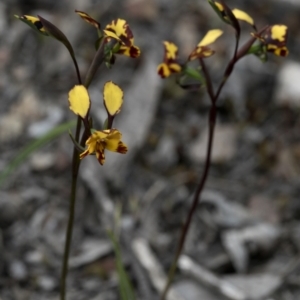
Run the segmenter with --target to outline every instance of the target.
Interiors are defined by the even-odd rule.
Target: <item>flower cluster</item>
[[[266,52],[270,52],[278,56],[284,57],[288,55],[288,50],[286,46],[288,29],[286,25],[278,24],[268,26],[260,32],[258,32],[254,21],[252,17],[245,12],[241,10],[237,9],[230,10],[226,5],[215,1],[209,0],[209,2],[214,9],[224,22],[225,22],[235,27],[237,26],[232,18],[232,14],[235,19],[247,22],[254,28],[255,32],[250,34],[254,37],[259,41],[259,47],[254,47],[256,52],[249,51],[259,56],[266,55]]]
[[[126,55],[130,57],[135,58],[140,56],[140,49],[134,43],[134,39],[133,34],[128,24],[125,20],[121,19],[117,19],[106,25],[105,29],[103,30],[103,34],[105,38],[106,43],[110,42],[112,38],[117,41],[117,45],[115,45],[113,49],[113,53]],[[96,30],[100,30],[100,24],[88,14],[80,11],[76,10],[76,13],[84,20],[98,29]],[[99,35],[102,37],[102,34]]]
[[[121,141],[122,135],[118,130],[113,128],[101,130],[90,129],[88,120],[91,103],[87,89],[82,85],[76,85],[69,93],[69,105],[71,111],[72,111],[82,119],[87,129],[90,133],[90,135],[86,141],[87,149],[80,154],[81,159],[90,154],[95,154],[100,164],[103,165],[105,161],[105,149],[115,152],[125,154],[128,150],[126,145]],[[110,81],[105,84],[103,93],[104,105],[108,115],[108,119],[112,120],[120,111],[123,103],[123,92],[119,86]]]
[[[76,10],[75,12],[84,20],[96,28],[99,36],[100,40],[104,39],[104,43],[107,44],[113,39],[115,41],[115,45],[111,51],[112,55],[115,54],[120,54],[135,58],[140,56],[140,49],[134,43],[134,37],[132,32],[128,24],[125,20],[121,19],[117,19],[106,25],[105,29],[101,31],[101,26],[99,22],[86,13],[81,11]],[[62,32],[56,27],[53,24],[39,16],[37,17],[27,15],[19,16],[14,16],[19,19],[40,33],[47,36],[51,36],[59,40],[64,43],[67,39],[63,34],[62,38]]]
[[[112,127],[114,118],[120,111],[123,103],[123,92],[121,88],[111,81],[107,82],[104,86],[103,93],[103,99],[105,108],[107,112],[107,119],[103,130],[96,130],[91,127],[92,122],[90,114],[91,102],[87,88],[93,77],[98,66],[98,61],[94,60],[91,65],[90,69],[92,70],[85,85],[82,85],[78,68],[73,48],[67,38],[55,25],[39,16],[37,17],[26,15],[16,17],[40,33],[47,36],[51,36],[64,44],[68,50],[74,62],[79,80],[80,85],[76,85],[69,91],[69,108],[82,120],[85,127],[85,131],[83,135],[83,143],[85,141],[86,149],[77,141],[71,136],[73,142],[76,148],[81,151],[80,157],[81,159],[91,154],[95,154],[100,164],[103,165],[105,161],[105,149],[115,152],[125,154],[128,149],[125,143],[122,142],[122,135],[120,131]],[[134,39],[133,34],[128,24],[125,20],[121,19],[114,20],[101,31],[101,24],[85,12],[76,10],[75,12],[83,19],[97,29],[98,37],[98,50],[101,42],[104,46],[102,52],[100,52],[103,58],[100,62],[105,61],[110,65],[115,61],[114,54],[120,54],[135,58],[140,56],[140,49],[134,43]]]
[[[223,21],[233,27],[236,31],[237,40],[239,39],[240,33],[240,26],[238,21],[243,21],[251,25],[254,30],[251,34],[254,39],[249,45],[249,49],[243,55],[252,53],[265,60],[268,51],[278,56],[288,56],[288,50],[286,45],[288,30],[287,25],[279,25],[277,24],[269,26],[260,31],[258,31],[253,18],[245,12],[236,8],[231,10],[222,0],[222,3],[210,0],[208,0],[209,3]],[[210,47],[222,34],[224,32],[218,29],[213,30],[209,30],[202,40],[198,44],[188,57],[184,63],[180,63],[178,55],[178,47],[173,43],[169,41],[163,41],[165,52],[163,62],[158,65],[157,72],[163,78],[169,77],[172,73],[180,73],[184,75],[191,75],[191,69],[187,68],[188,61],[206,58],[211,56],[215,53]],[[256,40],[257,44],[252,45]],[[196,70],[193,74],[197,74]]]
[[[178,55],[178,47],[173,43],[166,41],[163,42],[165,49],[164,62],[159,65],[157,69],[159,74],[162,78],[169,77],[173,73],[180,73],[183,67],[179,62]],[[199,58],[203,58],[208,57],[214,54],[214,51],[210,48],[208,46],[213,43],[221,36],[223,32],[219,29],[215,29],[207,32],[207,33],[204,37],[198,44],[188,57],[188,61],[190,61]]]

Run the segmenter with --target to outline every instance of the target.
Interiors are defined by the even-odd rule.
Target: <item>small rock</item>
[[[253,143],[254,144],[258,144],[264,141],[264,135],[261,129],[253,126],[248,126],[250,127],[245,128],[242,133],[242,138],[247,142]]]
[[[44,111],[43,110],[44,106],[40,101],[36,91],[32,89],[28,89],[23,92],[21,99],[20,99],[16,104],[11,107],[11,117],[13,117],[21,120],[24,124],[28,124],[30,122],[37,120],[42,116]]]
[[[300,63],[293,61],[289,61],[284,64],[278,74],[277,81],[276,90],[274,94],[276,103],[280,106],[281,105],[289,105],[292,107],[300,108],[300,87],[299,83],[300,73]]]
[[[53,153],[47,153],[43,152],[43,153],[36,152],[32,154],[30,161],[31,166],[34,171],[36,171],[40,172],[49,169],[54,166],[55,162],[55,154]]]
[[[62,109],[58,107],[47,107],[47,117],[44,119],[40,121],[34,123],[30,125],[28,129],[28,133],[30,137],[37,138],[45,134],[52,129],[61,122],[62,119],[64,114]]]
[[[6,116],[1,116],[0,125],[0,142],[9,142],[18,138],[22,133],[23,129],[23,125],[22,121],[16,118],[11,117],[11,115],[4,115]]]
[[[214,138],[213,145],[212,156],[211,158],[213,163],[223,163],[228,161],[233,158],[236,152],[236,147],[237,131],[235,127],[231,125],[216,125]],[[192,143],[189,149],[189,153],[191,157],[191,159],[199,163],[205,162],[207,148],[208,136],[208,128],[205,128],[199,138]]]
[[[247,299],[257,300],[260,299],[264,299],[273,293],[277,289],[281,286],[282,282],[281,278],[278,276],[270,274],[254,274],[250,275],[241,275],[225,276],[224,279],[237,287],[241,290],[247,295]]]
[[[154,153],[151,153],[150,157],[149,158],[150,163],[159,171],[165,171],[176,164],[178,157],[176,150],[176,144],[173,137],[169,135],[166,134],[161,137],[156,149]]]
[[[99,289],[99,278],[89,278],[81,280],[81,284],[84,290],[87,291],[98,291]]]
[[[243,206],[238,203],[233,202],[229,201],[218,192],[208,190],[204,190],[202,194],[200,203],[201,213],[203,220],[209,224],[223,228],[239,228],[253,222],[254,218]]]
[[[181,281],[175,283],[177,284],[174,284],[174,288],[176,292],[184,297],[184,299],[195,300],[203,299],[208,300],[225,300],[225,298],[219,295],[214,293],[201,285],[190,280],[183,280]]]
[[[24,127],[27,124],[31,121],[36,120],[41,117],[41,105],[36,94],[33,90],[29,89],[23,92],[24,93],[19,101],[11,106],[10,110],[6,114],[1,116],[0,125],[0,141],[4,142],[5,141],[10,141],[16,139],[23,133]]]
[[[0,228],[5,228],[9,226],[15,222],[18,218],[20,212],[21,200],[18,195],[11,193],[0,192]]]
[[[40,288],[45,291],[50,291],[54,290],[54,289],[57,285],[56,281],[53,277],[45,275],[43,276],[39,276],[37,279],[37,283]]]
[[[27,280],[26,279],[28,275],[28,272],[26,267],[24,263],[23,262],[18,260],[14,260],[9,266],[9,272],[10,276],[16,280],[21,281]]]
[[[222,238],[224,246],[228,253],[236,270],[241,273],[245,272],[248,268],[250,254],[255,253],[260,253],[265,254],[271,251],[275,246],[277,242],[281,235],[282,231],[277,227],[266,223],[262,223],[240,230],[229,230],[223,233]]]
[[[27,253],[26,252],[25,261],[30,264],[34,264],[36,265],[41,264],[44,259],[44,255],[40,251],[36,250],[35,251],[31,251]]]
[[[94,240],[90,239],[83,242],[81,252],[76,256],[71,258],[69,264],[70,268],[75,268],[86,265],[93,262],[102,257],[108,254],[112,251],[112,246],[110,242],[103,240]]]

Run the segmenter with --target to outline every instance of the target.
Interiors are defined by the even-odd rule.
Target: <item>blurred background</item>
[[[19,155],[23,148],[59,125],[75,119],[68,107],[68,92],[77,82],[74,67],[66,49],[54,39],[40,36],[13,15],[39,15],[53,23],[65,33],[73,45],[83,79],[95,53],[96,30],[74,13],[75,9],[86,12],[99,21],[103,27],[114,19],[122,18],[128,21],[142,53],[139,59],[118,56],[112,70],[102,66],[89,89],[95,126],[100,129],[105,117],[102,96],[103,84],[110,79],[125,89],[124,106],[114,123],[123,134],[123,140],[130,149],[126,155],[106,153],[106,163],[102,168],[92,156],[85,159],[81,165],[68,285],[68,299],[119,300],[115,256],[105,230],[114,229],[119,237],[124,263],[136,292],[137,299],[150,300],[158,299],[159,273],[167,271],[173,257],[181,228],[203,169],[208,131],[207,123],[210,104],[204,89],[192,92],[181,89],[172,78],[163,80],[156,74],[156,68],[163,58],[163,40],[174,41],[179,47],[179,55],[185,59],[209,29],[221,28],[225,33],[213,46],[217,53],[206,61],[216,88],[234,48],[234,31],[221,21],[205,0],[101,0],[52,1],[48,0],[0,0],[0,172]],[[181,261],[170,299],[194,300],[257,299],[291,300],[300,298],[300,204],[299,200],[300,148],[300,84],[299,50],[300,46],[300,2],[289,0],[244,1],[226,0],[230,7],[245,10],[254,18],[258,28],[271,24],[281,23],[289,26],[288,46],[290,53],[287,58],[270,57],[266,63],[251,55],[238,63],[218,102],[218,114],[211,170],[185,245],[185,260]],[[68,214],[71,173],[72,142],[66,132],[34,152],[2,182],[0,193],[0,300],[58,299],[60,269]],[[251,27],[242,23],[242,43],[250,37]]]

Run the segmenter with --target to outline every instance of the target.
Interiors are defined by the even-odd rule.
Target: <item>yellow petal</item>
[[[92,136],[94,136],[92,137],[99,141],[100,140],[105,140],[109,134],[110,133],[110,129],[106,129],[108,130],[99,131],[95,131]]]
[[[86,144],[88,147],[89,154],[90,154],[94,153],[97,145],[97,140],[98,140],[97,136],[95,136],[94,134],[92,135],[87,139]]]
[[[163,43],[165,47],[165,53],[166,57],[168,60],[171,59],[175,60],[177,57],[178,52],[178,48],[174,43],[166,41],[163,42]]]
[[[170,64],[164,63],[162,63],[158,65],[157,70],[158,74],[163,78],[169,77],[172,73],[180,73],[180,72],[182,68],[179,64],[175,63],[168,63]]]
[[[24,15],[19,18],[25,19],[29,21],[34,24],[34,23],[39,22],[41,21],[36,17],[27,15]]]
[[[104,86],[103,99],[104,97],[104,104],[109,115],[113,116],[119,113],[121,109],[121,107],[123,103],[123,93],[122,89],[111,81],[108,81]]]
[[[289,54],[289,52],[286,46],[280,47],[276,46],[278,45],[268,44],[267,47],[267,51],[270,52],[274,53],[276,56],[280,56],[285,57]]]
[[[166,63],[162,63],[158,65],[157,70],[158,74],[163,78],[169,77],[171,74],[171,72],[167,64]]]
[[[228,23],[228,18],[225,12],[224,6],[221,3],[210,0],[208,0],[208,1],[213,8],[217,13],[221,19],[227,23]]]
[[[80,159],[82,159],[88,155],[92,153],[92,152],[89,151],[89,149],[86,149],[85,151],[80,154]]]
[[[124,36],[130,38],[132,38],[132,34],[128,35],[128,30],[129,26],[127,22],[125,20],[121,19],[118,19],[111,22],[111,23],[107,25],[105,29],[109,31],[110,30],[111,30],[116,33],[116,35],[120,37],[120,36]],[[131,31],[130,32],[131,34]]]
[[[76,85],[69,93],[69,108],[77,115],[84,119],[88,113],[90,106],[90,101],[88,93],[86,88],[82,85]]]
[[[223,34],[223,31],[218,29],[213,29],[215,30],[209,30],[202,40],[199,42],[198,47],[205,46],[206,46],[213,43],[214,42]]]
[[[215,5],[221,13],[222,12],[224,11],[224,8],[222,4],[218,2],[214,2]]]
[[[181,70],[181,66],[179,64],[175,63],[171,63],[168,65],[171,72],[174,73],[179,73]]]
[[[103,30],[106,36],[109,37],[113,38],[117,40],[122,43],[123,43],[121,39],[119,38],[117,34],[109,30]]]
[[[216,52],[211,49],[205,46],[200,46],[202,47],[197,46],[190,55],[188,59],[190,61],[191,61],[198,58],[206,58],[211,56]]]
[[[114,129],[112,129],[110,134],[107,136],[106,143],[106,149],[113,152],[116,152],[124,154],[126,153],[128,149],[126,145],[121,141],[122,135],[118,130]]]
[[[237,9],[233,9],[232,11],[233,15],[237,18],[236,19],[244,21],[248,23],[253,26],[254,26],[254,21],[252,17],[245,12],[241,10]]]
[[[284,47],[277,48],[274,52],[275,55],[285,57],[289,54],[289,49],[288,51],[287,47],[284,46]]]
[[[277,40],[281,42],[284,42],[286,39],[288,27],[285,25],[273,25],[271,28],[271,37],[273,40]]]

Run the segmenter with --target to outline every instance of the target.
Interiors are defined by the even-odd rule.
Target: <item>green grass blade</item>
[[[75,126],[76,122],[77,121],[69,121],[71,122],[64,123],[54,128],[48,132],[44,135],[37,139],[32,142],[23,149],[20,152],[4,169],[0,174],[0,187],[3,183],[13,171],[23,163],[28,157],[31,154],[38,149],[42,147],[59,136],[63,133],[68,131],[71,128]]]
[[[117,270],[119,278],[119,287],[120,295],[122,300],[132,300],[136,299],[134,294],[133,289],[125,269],[122,260],[121,255],[121,251],[118,243],[112,231],[108,230],[108,235],[113,245],[114,250],[116,258],[116,262]]]

